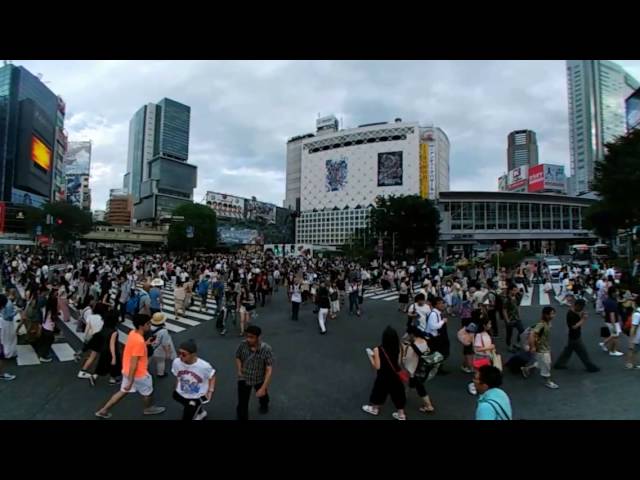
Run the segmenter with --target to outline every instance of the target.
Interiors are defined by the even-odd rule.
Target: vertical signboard
[[[419,183],[420,195],[423,199],[428,197],[429,184],[428,183],[428,144],[422,143],[420,145],[420,152],[419,175]]]
[[[436,143],[435,142],[428,144],[428,183],[429,187],[428,198],[432,200],[436,200],[437,196],[436,179],[436,153],[435,149]]]
[[[537,192],[543,190],[545,185],[545,180],[544,165],[540,164],[534,166],[529,169],[528,176],[528,192]]]

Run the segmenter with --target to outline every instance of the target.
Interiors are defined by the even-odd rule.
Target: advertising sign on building
[[[68,202],[82,209],[83,198],[82,191],[82,175],[68,175],[66,178],[66,188],[67,202]]]
[[[66,175],[90,175],[91,149],[91,141],[81,141],[79,142],[68,142],[67,152],[64,157],[64,167]]]
[[[507,191],[514,191],[523,189],[523,187],[526,192],[526,188],[528,179],[528,166],[522,166],[509,171],[507,181]]]
[[[498,182],[498,190],[501,191],[506,191],[507,189],[507,176],[506,174],[499,177]]]
[[[245,201],[245,215],[248,220],[259,220],[264,221],[267,223],[276,223],[276,206],[271,204],[265,203],[253,199]]]
[[[640,89],[637,89],[626,101],[626,114],[627,130],[632,130],[636,128],[640,128]]]
[[[565,173],[564,166],[560,165],[543,164],[544,170],[544,190],[551,190],[563,192],[566,190],[566,178]]]
[[[43,196],[21,190],[22,189],[12,188],[12,203],[17,204],[22,204],[30,206],[34,206],[40,208],[46,203],[48,202],[48,198]]]
[[[437,191],[436,184],[436,158],[435,143],[429,144],[428,167],[428,177],[429,191],[428,198],[432,200],[436,200]]]
[[[420,153],[419,176],[419,180],[420,196],[423,198],[427,198],[429,193],[428,176],[428,145],[421,142],[420,147]]]
[[[215,211],[217,216],[224,218],[235,218],[240,219],[244,218],[245,210],[245,199],[235,196],[222,193],[212,192],[207,192],[206,197],[206,203]]]
[[[529,179],[528,192],[536,192],[544,190],[545,179],[544,164],[540,164],[532,167],[529,171]]]

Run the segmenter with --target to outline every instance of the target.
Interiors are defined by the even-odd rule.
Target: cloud
[[[66,126],[71,140],[91,139],[93,143],[92,176],[93,209],[104,208],[110,188],[120,188],[126,164],[129,120],[142,105],[169,97],[191,106],[190,161],[198,166],[198,184],[194,200],[200,201],[208,189],[258,198],[281,205],[285,191],[286,138],[313,131],[316,114],[337,114],[345,127],[400,118],[441,126],[451,141],[451,189],[496,190],[498,176],[506,170],[507,133],[518,128],[537,131],[540,161],[569,165],[567,97],[564,61],[160,61],[14,61],[35,73],[42,73],[50,88],[64,98],[67,104]],[[632,74],[640,79],[640,61],[618,61]]]

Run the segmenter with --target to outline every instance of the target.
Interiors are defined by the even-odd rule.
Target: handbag
[[[393,364],[385,351],[381,346],[380,349],[383,353],[392,369],[396,374],[399,380],[404,384],[408,384],[410,379],[410,375],[409,372],[401,368],[397,370],[395,368]]]
[[[492,353],[491,356],[491,361],[493,366],[497,368],[502,372],[503,368],[502,358],[500,354]]]

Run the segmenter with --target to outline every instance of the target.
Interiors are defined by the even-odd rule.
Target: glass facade
[[[175,101],[165,98],[158,103],[159,109],[159,119],[156,124],[156,145],[154,149],[154,156],[161,155],[180,160],[186,161],[188,157],[188,152],[190,121],[190,107]]]
[[[129,136],[128,171],[126,177],[128,184],[126,187],[131,193],[135,201],[140,198],[141,194],[140,187],[141,189],[144,155],[144,137],[145,129],[146,107],[143,107],[136,112],[130,122],[129,129]]]
[[[520,230],[538,231],[543,230],[582,230],[582,216],[586,211],[586,207],[544,203],[526,202],[486,202],[450,201],[445,209],[450,214],[450,225],[452,231]]]

